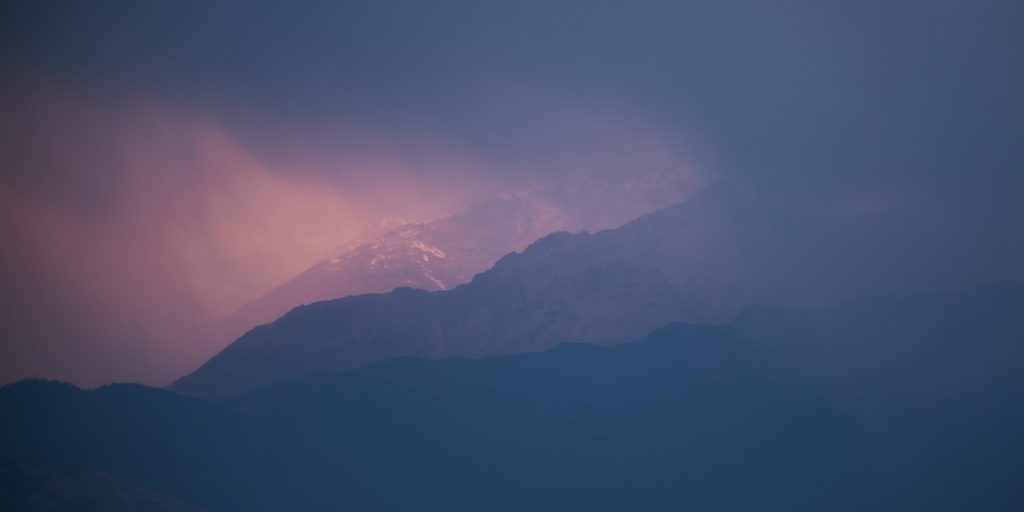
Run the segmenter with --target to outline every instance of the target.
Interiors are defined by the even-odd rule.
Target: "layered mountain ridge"
[[[312,373],[352,369],[393,357],[445,358],[455,356],[473,357],[545,350],[563,342],[610,344],[637,339],[666,322],[724,323],[746,305],[754,303],[800,306],[875,294],[909,292],[954,286],[947,276],[966,276],[969,272],[948,272],[964,263],[918,238],[905,236],[916,228],[902,217],[888,213],[847,215],[793,211],[758,201],[723,184],[705,190],[689,200],[615,228],[594,233],[558,233],[539,240],[521,253],[511,253],[468,283],[451,290],[432,292],[401,287],[389,293],[354,296],[297,307],[276,322],[253,329],[197,370],[170,386],[178,392],[213,398],[223,398]]]
[[[646,181],[621,183],[587,180],[570,187],[556,187],[488,197],[454,214],[425,222],[403,224],[363,243],[356,244],[336,256],[319,263],[260,297],[243,305],[221,322],[216,337],[220,343],[233,340],[255,326],[271,322],[298,305],[353,295],[388,292],[397,287],[408,287],[427,290],[446,290],[468,282],[474,275],[485,270],[506,254],[523,249],[538,238],[556,231],[598,230],[618,226],[638,216],[674,203],[689,194],[689,186],[669,176]]]
[[[398,359],[347,372],[309,376],[215,403],[141,386],[112,385],[92,392],[50,382],[23,382],[0,389],[0,463],[68,465],[102,472],[131,485],[214,511],[305,510],[621,510],[632,506],[648,510],[1014,510],[1023,505],[1024,447],[1020,441],[1024,384],[1018,365],[1024,354],[1024,290],[1014,285],[980,287],[952,294],[862,299],[816,310],[752,306],[723,327],[674,323],[661,327],[639,342],[608,346],[565,344],[543,353],[437,361]]]

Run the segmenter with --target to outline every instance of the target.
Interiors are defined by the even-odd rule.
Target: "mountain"
[[[14,464],[0,467],[0,510],[28,512],[95,511],[118,510],[141,510],[155,512],[197,512],[202,509],[180,503],[175,500],[102,472],[92,470],[86,471],[47,467],[38,465]]]
[[[25,480],[24,474],[40,473],[43,486],[48,480],[69,481],[73,484],[100,479],[99,496],[118,498],[117,492],[110,496],[108,481],[125,484],[133,495],[139,489],[158,497],[172,497],[180,503],[201,504],[203,508],[222,509],[232,495],[249,493],[252,482],[240,477],[248,470],[266,472],[265,456],[261,450],[264,437],[259,435],[249,419],[203,401],[140,385],[116,384],[89,391],[54,381],[27,380],[4,387],[0,393],[0,466],[11,469],[18,480]],[[40,490],[22,482],[4,493],[13,497],[22,492],[51,496],[52,490]]]
[[[406,356],[434,359],[456,356],[472,357],[545,350],[563,341],[608,344],[637,339],[670,320],[718,324],[729,320],[745,305],[755,303],[806,306],[871,294],[911,292],[961,284],[950,281],[950,276],[970,276],[963,264],[947,256],[958,254],[921,242],[924,234],[893,213],[847,215],[800,212],[762,203],[727,186],[714,186],[679,204],[640,218],[621,227],[594,233],[555,233],[536,242],[521,253],[510,253],[469,283],[446,291],[432,292],[403,288],[384,294],[354,296],[300,306],[274,322],[251,330],[195,371],[173,383],[170,389],[195,396],[223,398],[312,373],[351,369],[389,358]]]
[[[954,294],[863,299],[813,311],[752,306],[724,326],[667,324],[641,341],[610,346],[564,344],[546,352],[476,359],[393,360],[350,372],[311,376],[215,403],[136,386],[116,386],[88,392],[57,383],[25,382],[0,389],[0,461],[36,461],[88,468],[212,510],[754,510],[1020,510],[1024,505],[1024,445],[1019,434],[1024,428],[1024,371],[1024,288],[989,285]]]
[[[240,307],[221,323],[217,336],[225,340],[233,340],[255,326],[271,322],[298,305],[359,294],[388,292],[397,287],[408,287],[429,290],[447,290],[469,281],[474,275],[487,269],[505,254],[522,250],[533,241],[552,232],[602,229],[618,226],[638,216],[676,202],[687,193],[689,186],[670,176],[623,183],[590,179],[574,185],[492,196],[449,216],[425,222],[405,224],[319,263],[260,297]]]

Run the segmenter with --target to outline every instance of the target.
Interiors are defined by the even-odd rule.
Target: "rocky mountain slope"
[[[614,343],[637,339],[670,320],[718,324],[729,320],[746,304],[810,305],[870,294],[913,291],[952,284],[944,276],[969,276],[950,255],[906,234],[913,228],[900,217],[886,214],[844,215],[798,212],[759,202],[724,185],[706,190],[687,201],[613,229],[596,233],[554,234],[540,240],[521,253],[510,254],[467,284],[448,291],[430,292],[405,288],[388,293],[355,296],[301,306],[271,324],[253,329],[193,373],[173,383],[171,390],[219,399],[312,373],[351,369],[389,358],[407,356],[433,359],[456,356],[472,357],[545,350],[561,342]]]
[[[427,222],[404,224],[318,264],[260,297],[244,305],[220,323],[216,337],[223,343],[233,340],[255,326],[271,322],[298,305],[359,294],[387,292],[400,286],[428,290],[447,290],[467,282],[476,274],[485,270],[506,254],[523,249],[538,238],[557,231],[599,230],[618,226],[641,215],[664,207],[678,201],[689,193],[689,185],[667,176],[656,180],[624,183],[588,180],[571,187],[557,187],[489,197],[452,215]]]

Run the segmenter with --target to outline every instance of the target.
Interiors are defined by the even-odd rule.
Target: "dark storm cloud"
[[[719,169],[776,192],[816,197],[899,187],[901,193],[919,193],[922,182],[937,191],[990,193],[1018,180],[1007,181],[1020,162],[1024,45],[1021,32],[1024,10],[1019,2],[553,2],[131,2],[77,3],[15,2],[6,9],[6,60],[21,69],[44,70],[104,91],[143,87],[157,89],[166,97],[218,112],[258,146],[283,140],[276,127],[287,126],[294,137],[314,138],[326,126],[343,122],[396,137],[430,132],[507,162],[531,162],[546,155],[544,119],[523,113],[554,103],[571,103],[581,110],[622,104],[685,131],[698,133],[715,151]]]

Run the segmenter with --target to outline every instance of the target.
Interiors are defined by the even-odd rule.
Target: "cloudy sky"
[[[88,386],[121,379],[162,385],[210,353],[202,342],[207,323],[390,219],[422,220],[449,212],[488,194],[593,178],[624,180],[647,173],[676,173],[698,182],[728,180],[772,200],[820,209],[873,209],[913,203],[1010,260],[1020,255],[1024,149],[1024,8],[1020,1],[701,2],[486,1],[260,2],[59,2],[10,0],[0,7],[0,339],[0,382],[30,376],[56,377]]]

